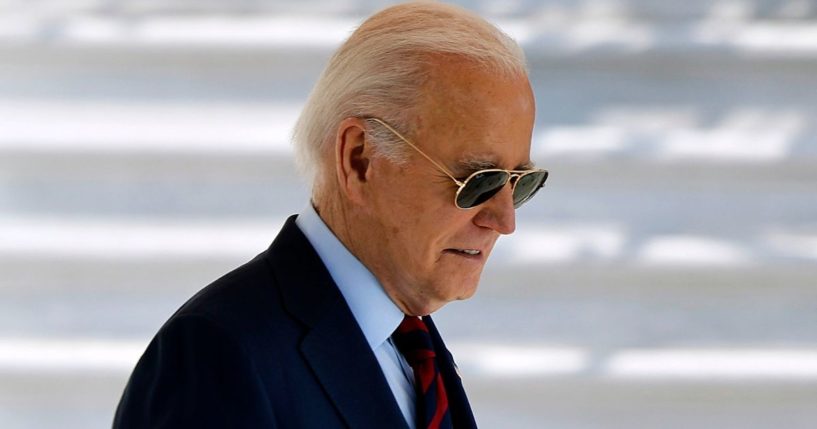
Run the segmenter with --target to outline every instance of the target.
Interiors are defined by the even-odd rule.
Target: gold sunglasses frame
[[[538,189],[542,187],[547,179],[549,172],[543,169],[519,170],[508,170],[495,168],[478,170],[469,175],[464,181],[457,180],[449,170],[426,154],[418,147],[396,130],[384,121],[376,117],[367,117],[363,119],[375,121],[384,127],[411,147],[431,163],[439,170],[451,179],[458,187],[455,194],[454,203],[456,207],[462,210],[470,210],[482,204],[494,196],[495,194],[484,201],[471,207],[462,207],[457,203],[460,192],[474,176],[481,174],[495,172],[503,172],[508,175],[506,180],[502,185],[503,188],[509,181],[511,184],[511,190],[514,191],[519,179],[529,174],[544,172],[545,178],[540,186],[524,199],[517,204],[514,204],[514,208],[518,208],[534,196]]]

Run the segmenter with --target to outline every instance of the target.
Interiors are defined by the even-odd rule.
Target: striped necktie
[[[392,336],[394,343],[413,369],[415,380],[415,388],[417,395],[417,429],[449,429],[453,427],[451,421],[446,392],[436,359],[430,335],[427,327],[423,320],[417,317],[406,316]]]

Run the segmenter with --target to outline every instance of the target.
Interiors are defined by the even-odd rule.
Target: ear
[[[367,185],[370,179],[372,166],[371,162],[372,148],[366,139],[365,120],[358,118],[346,118],[338,125],[335,143],[335,163],[337,178],[341,192],[352,202],[362,204],[364,198]]]

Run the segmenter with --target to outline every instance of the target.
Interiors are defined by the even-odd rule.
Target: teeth
[[[462,252],[471,255],[476,255],[480,253],[478,250],[470,249],[464,249],[460,251]]]

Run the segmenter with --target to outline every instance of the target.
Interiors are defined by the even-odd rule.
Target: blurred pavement
[[[481,428],[817,428],[817,139],[817,4],[801,0],[700,1],[696,0],[477,1],[460,2],[500,25],[520,42],[527,53],[538,106],[533,159],[552,173],[543,193],[519,211],[517,233],[499,241],[476,298],[447,306],[435,317],[460,365]],[[360,0],[299,2],[83,0],[35,2],[0,0],[0,428],[107,428],[134,361],[166,318],[197,290],[267,247],[285,218],[307,205],[307,191],[294,170],[288,134],[301,106],[332,51],[365,16],[389,2]]]

